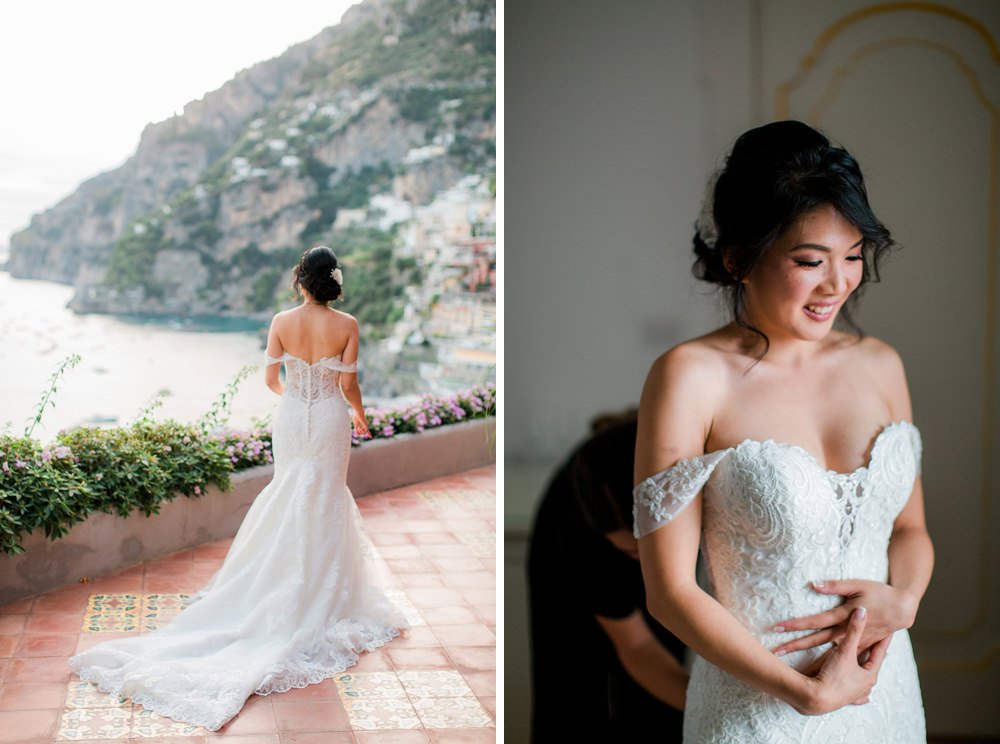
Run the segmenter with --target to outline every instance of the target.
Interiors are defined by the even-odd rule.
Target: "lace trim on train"
[[[244,689],[239,683],[239,675],[235,674],[230,682],[217,676],[208,677],[202,672],[188,676],[174,669],[157,672],[155,665],[150,665],[145,673],[139,677],[124,664],[112,671],[105,671],[93,666],[84,666],[75,671],[82,680],[96,683],[100,691],[128,698],[148,709],[167,717],[201,726],[215,732],[240,711],[247,700]],[[335,676],[357,663],[359,654],[379,648],[398,636],[401,629],[391,625],[344,620],[335,625],[322,645],[312,649],[294,652],[280,664],[270,669],[255,691],[258,695],[267,695],[305,687]],[[130,697],[123,688],[126,674],[130,683],[140,682],[140,686],[161,690],[163,695],[138,694]]]

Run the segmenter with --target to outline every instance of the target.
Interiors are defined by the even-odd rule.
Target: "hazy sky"
[[[0,17],[5,36],[0,44],[0,219],[0,255],[6,252],[11,233],[27,226],[31,215],[55,204],[85,179],[120,165],[134,152],[144,125],[178,114],[185,104],[222,85],[242,69],[271,57],[337,23],[354,0],[182,0],[139,2],[132,0],[35,0],[4,4]]]

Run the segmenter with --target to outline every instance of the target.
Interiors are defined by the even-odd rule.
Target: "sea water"
[[[61,429],[82,425],[128,424],[159,391],[166,391],[162,406],[153,413],[154,418],[193,422],[204,414],[245,364],[260,367],[242,383],[233,401],[229,424],[236,427],[249,426],[253,418],[271,414],[279,398],[263,382],[262,324],[256,321],[230,318],[168,319],[141,316],[79,315],[65,307],[74,293],[72,287],[44,281],[17,279],[0,271],[0,430],[9,422],[11,433],[22,434],[60,362],[73,353],[81,355],[81,362],[62,376],[54,397],[55,407],[49,407],[32,435],[46,443]]]

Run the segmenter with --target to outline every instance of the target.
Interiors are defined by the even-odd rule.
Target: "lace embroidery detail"
[[[827,470],[806,449],[777,442],[747,440],[729,449],[686,460],[644,481],[635,491],[636,529],[643,535],[671,521],[702,492],[701,548],[711,593],[766,649],[811,632],[777,633],[773,627],[781,620],[820,613],[841,604],[844,598],[814,592],[809,585],[819,579],[863,579],[884,582],[888,579],[888,545],[894,522],[912,493],[921,455],[920,435],[911,423],[888,424],[876,437],[868,463],[848,474]],[[924,719],[916,668],[906,631],[898,631],[890,648],[868,705],[846,707],[824,716],[802,717],[788,705],[740,681],[700,657],[695,660],[688,689],[684,723],[684,744],[830,744],[843,742],[907,744],[925,740]],[[829,647],[825,645],[782,656],[783,662],[803,671]]]
[[[634,490],[633,516],[634,520],[634,537],[639,538],[670,522],[690,504],[707,481],[715,467],[731,450],[724,450],[680,461],[670,468],[643,480]]]

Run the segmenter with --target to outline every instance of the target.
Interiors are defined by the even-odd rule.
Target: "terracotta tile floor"
[[[495,465],[365,497],[358,501],[370,537],[395,586],[392,593],[404,607],[413,626],[406,636],[362,657],[358,664],[335,678],[298,690],[267,696],[252,696],[238,716],[216,733],[161,717],[128,700],[114,699],[70,674],[67,657],[106,639],[143,633],[168,622],[221,564],[231,540],[218,541],[147,562],[92,581],[0,606],[0,744],[76,741],[196,744],[218,739],[244,744],[409,744],[495,742],[496,689],[495,674]]]

